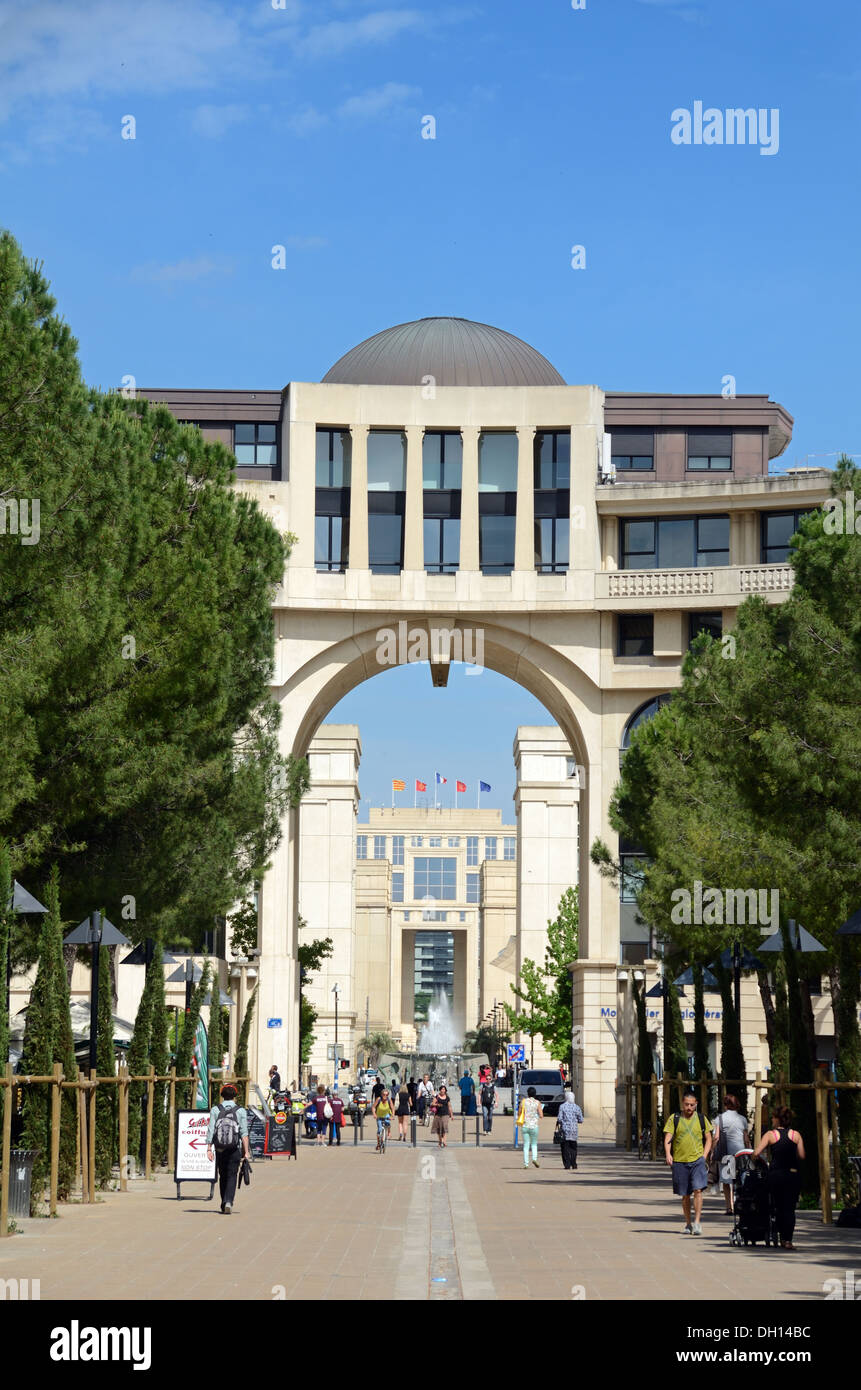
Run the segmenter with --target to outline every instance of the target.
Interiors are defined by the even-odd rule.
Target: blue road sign
[[[270,1029],[280,1029],[283,1024],[282,1018],[275,1017],[267,1019],[267,1027]]]
[[[509,1043],[507,1046],[507,1055],[509,1063],[517,1063],[521,1064],[525,1063],[525,1044],[515,1044]]]

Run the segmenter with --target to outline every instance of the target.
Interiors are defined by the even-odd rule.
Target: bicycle
[[[641,1160],[651,1156],[651,1149],[652,1131],[651,1124],[648,1120],[643,1126],[640,1132],[638,1146],[638,1158]]]
[[[377,1124],[378,1128],[377,1147],[376,1151],[382,1155],[385,1151],[386,1147],[388,1132],[388,1122],[385,1120],[378,1119]]]

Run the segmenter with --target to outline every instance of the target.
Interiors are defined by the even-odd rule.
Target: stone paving
[[[0,1242],[0,1279],[40,1279],[41,1299],[173,1300],[196,1299],[430,1300],[672,1300],[823,1299],[823,1280],[861,1269],[861,1232],[822,1227],[815,1213],[799,1213],[796,1253],[730,1247],[722,1198],[706,1198],[703,1237],[684,1236],[680,1202],[672,1197],[667,1170],[600,1141],[581,1140],[579,1171],[565,1174],[546,1121],[538,1169],[524,1169],[521,1154],[508,1145],[512,1122],[497,1120],[491,1144],[437,1147],[428,1130],[420,1129],[417,1149],[393,1142],[381,1158],[370,1141],[353,1148],[349,1129],[341,1149],[300,1146],[298,1162],[259,1160],[229,1219],[205,1199],[208,1187],[187,1186],[179,1203],[170,1176],[130,1183],[128,1194],[110,1193],[93,1207],[69,1204],[58,1221],[25,1220],[23,1234]],[[460,1119],[454,1121],[452,1139],[460,1139]]]

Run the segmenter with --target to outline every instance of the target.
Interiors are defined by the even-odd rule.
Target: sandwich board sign
[[[180,1110],[176,1122],[175,1167],[176,1198],[181,1198],[180,1183],[185,1182],[209,1182],[210,1188],[208,1200],[212,1200],[217,1174],[215,1157],[210,1161],[207,1155],[206,1135],[211,1112],[202,1110]]]

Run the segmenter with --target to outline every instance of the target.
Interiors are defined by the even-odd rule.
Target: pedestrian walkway
[[[487,1147],[453,1145],[444,1151],[420,1128],[418,1148],[394,1143],[379,1157],[372,1142],[329,1149],[300,1146],[298,1162],[259,1160],[231,1218],[205,1199],[208,1187],[178,1203],[170,1177],[132,1182],[128,1194],[110,1193],[94,1207],[65,1206],[58,1221],[27,1220],[23,1234],[0,1243],[0,1279],[39,1279],[42,1299],[344,1299],[457,1301],[555,1299],[778,1300],[823,1299],[823,1281],[861,1268],[861,1232],[822,1227],[816,1213],[799,1213],[797,1254],[730,1247],[722,1198],[706,1198],[703,1237],[684,1236],[680,1201],[672,1197],[666,1166],[639,1161],[606,1142],[581,1142],[579,1171],[566,1174],[547,1126],[538,1169],[524,1169],[520,1153],[505,1145],[508,1121]]]

